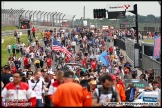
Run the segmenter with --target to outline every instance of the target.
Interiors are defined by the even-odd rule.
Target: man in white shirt
[[[11,51],[11,44],[9,43],[7,47],[8,48],[8,52],[10,55]]]
[[[72,40],[71,45],[75,52],[75,50],[76,42],[74,40],[73,42]]]
[[[42,73],[38,71],[34,73],[34,78],[30,80],[28,80],[29,87],[32,88],[32,89],[35,93],[36,95],[37,103],[36,107],[43,107],[44,105],[43,106],[44,101],[44,97],[42,97],[43,90],[47,91],[49,89],[47,88],[46,88],[44,83],[40,78],[41,74]]]
[[[32,52],[29,54],[32,62],[33,64],[34,60],[35,54]]]
[[[74,40],[78,46],[78,36],[79,35],[75,34]]]

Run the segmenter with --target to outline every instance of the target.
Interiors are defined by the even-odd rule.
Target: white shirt
[[[38,41],[38,36],[36,36],[36,40]]]
[[[76,42],[74,41],[72,42],[71,43],[72,46],[76,46]]]
[[[116,37],[118,36],[114,35],[114,39],[118,38]]]
[[[34,58],[34,53],[32,51],[29,55],[32,57],[30,58]]]
[[[36,44],[35,40],[32,44],[32,46],[35,46]]]
[[[34,91],[35,95],[36,95],[36,99],[42,99],[42,93],[43,93],[43,90],[42,90],[42,83],[43,83],[41,79],[39,80],[39,82],[37,83],[37,86],[36,83],[37,81],[34,81],[35,83],[32,83],[31,80],[28,80],[28,84],[31,89],[33,89],[34,86],[36,87],[34,88],[33,92]],[[36,85],[36,86],[35,85]]]
[[[75,35],[75,38],[78,38],[78,35]]]
[[[10,49],[11,49],[11,45],[8,45],[7,48]]]

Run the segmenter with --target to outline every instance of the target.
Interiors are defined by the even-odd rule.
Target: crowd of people
[[[18,100],[18,103],[28,103],[27,106],[40,107],[46,106],[50,107],[55,106],[79,106],[77,107],[86,106],[104,106],[106,102],[133,102],[137,98],[139,89],[132,83],[129,84],[128,87],[124,84],[124,79],[128,79],[129,79],[129,75],[132,71],[131,68],[131,64],[127,62],[125,57],[118,46],[116,46],[115,39],[120,38],[120,32],[122,33],[124,31],[114,30],[105,30],[94,28],[89,28],[77,27],[71,30],[61,28],[58,30],[49,30],[41,31],[42,40],[38,39],[38,35],[35,34],[36,28],[33,27],[32,29],[28,31],[28,45],[25,45],[18,36],[19,33],[16,30],[14,34],[16,40],[11,47],[9,42],[8,49],[8,54],[14,54],[9,56],[8,62],[2,69],[1,74],[2,72],[1,80],[2,90],[1,97],[3,106],[11,105],[5,103],[9,102],[17,103],[13,100]],[[53,39],[60,43],[71,53],[71,57],[67,56],[65,53],[59,52],[53,47]],[[148,81],[151,87],[146,89],[148,90],[157,91],[161,93],[159,88],[159,81],[152,81],[155,79],[150,79],[152,74],[150,72],[148,75]],[[107,55],[108,65],[105,65],[102,60],[99,59],[99,57],[105,51]],[[146,80],[145,73],[142,73],[139,78]],[[133,80],[137,78],[136,72],[133,72],[132,76]],[[128,88],[132,90],[133,93],[128,93],[126,88]],[[21,53],[21,57],[16,57],[17,53]],[[159,97],[158,102],[162,99]],[[124,78],[122,75],[124,70]],[[66,69],[65,65],[68,66]]]

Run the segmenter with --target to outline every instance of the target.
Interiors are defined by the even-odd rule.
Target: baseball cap
[[[90,84],[96,85],[98,83],[94,80],[90,81]]]
[[[76,78],[73,80],[80,82],[78,78]]]
[[[10,66],[9,65],[5,65],[4,68],[6,70],[10,70]]]
[[[115,75],[111,75],[112,80],[116,80],[116,76]]]

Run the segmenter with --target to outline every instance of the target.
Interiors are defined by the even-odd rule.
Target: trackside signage
[[[108,12],[122,11],[124,11],[126,8],[126,11],[133,11],[134,9],[134,4],[132,3],[120,3],[118,4],[106,4],[106,10],[108,10]]]

